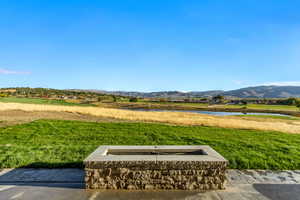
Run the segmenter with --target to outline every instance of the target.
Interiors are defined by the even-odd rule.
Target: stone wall
[[[225,187],[226,178],[225,174],[227,166],[227,162],[181,162],[165,162],[138,162],[134,163],[130,162],[115,162],[91,163],[84,168],[86,173],[85,180],[87,189],[133,189],[145,190],[160,189],[169,190],[173,189],[184,190],[203,190],[224,189]]]

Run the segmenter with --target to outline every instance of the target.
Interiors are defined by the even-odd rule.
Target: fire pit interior
[[[126,149],[117,149],[119,150],[112,149],[108,149],[108,152],[105,154],[110,156],[113,155],[207,155],[207,153],[203,150],[202,149],[196,150],[181,150],[183,151],[169,149],[163,150],[146,150],[129,151]]]
[[[226,179],[225,172],[227,167],[228,161],[224,159],[221,155],[208,146],[101,146],[84,161],[86,174],[85,180],[87,189],[137,189],[141,190],[148,189],[168,189],[197,190],[224,189]]]

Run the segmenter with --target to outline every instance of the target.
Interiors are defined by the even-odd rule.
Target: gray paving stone
[[[20,168],[16,169],[3,169],[0,173],[0,183],[4,183],[25,182],[66,182],[64,183],[71,182],[82,182],[84,179],[84,171],[80,169],[25,169]]]
[[[300,200],[300,171],[275,171],[253,170],[239,171],[241,170],[228,170],[227,176],[228,182],[226,190],[209,191],[205,192],[193,191],[139,191],[87,190],[84,189],[84,171],[80,169],[6,169],[0,171],[0,200],[20,199],[25,200],[57,200],[55,199],[63,200],[76,199],[89,200],[98,200],[103,199],[107,200],[122,199],[128,199],[133,200],[146,199],[191,200],[196,200],[201,199],[206,200]]]
[[[238,170],[227,170],[227,175],[228,183],[231,184],[246,184],[250,183],[248,182],[248,178],[244,176],[245,175]]]
[[[215,191],[206,191],[208,192],[200,193],[199,193],[196,195],[186,198],[186,200],[200,200],[198,199],[205,200],[222,200],[219,194]]]

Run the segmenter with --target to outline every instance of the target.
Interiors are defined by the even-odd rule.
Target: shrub
[[[134,97],[131,97],[129,100],[129,102],[138,102],[138,98]]]
[[[300,111],[300,100],[297,100],[296,103],[296,105]]]

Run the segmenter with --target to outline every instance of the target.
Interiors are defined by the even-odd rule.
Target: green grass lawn
[[[0,102],[11,103],[20,103],[37,104],[44,104],[57,105],[74,106],[94,106],[96,105],[89,104],[85,104],[75,103],[67,102],[64,100],[53,100],[49,99],[33,98],[25,98],[7,97],[3,97],[5,98],[0,98]]]
[[[246,115],[233,115],[235,116],[242,117],[246,117],[261,118],[267,118],[276,119],[291,120],[300,120],[300,117],[287,116],[283,116],[269,115],[254,115],[248,114]]]
[[[249,109],[254,109],[271,110],[276,110],[293,111],[299,111],[299,110],[296,106],[286,105],[272,105],[256,104],[248,104],[247,107]],[[225,105],[226,108],[241,108],[245,106],[242,105]]]
[[[145,101],[143,102],[138,102],[134,104],[141,104],[145,103],[157,105],[179,106],[183,106],[187,108],[193,109],[194,108],[212,108],[212,106],[216,107],[217,108],[225,108],[238,109],[242,109],[246,106],[242,105],[211,105],[203,103],[182,103],[162,102],[152,102],[150,103]],[[247,107],[249,109],[271,110],[282,111],[300,111],[296,106],[284,105],[274,105],[254,104],[248,104]]]
[[[300,135],[266,131],[242,130],[195,126],[191,127],[179,126],[175,126],[147,123],[99,123],[74,121],[40,120],[26,124],[0,128],[0,168],[23,167],[82,167],[82,160],[100,145],[210,145],[230,161],[230,168],[247,169],[300,169]]]

